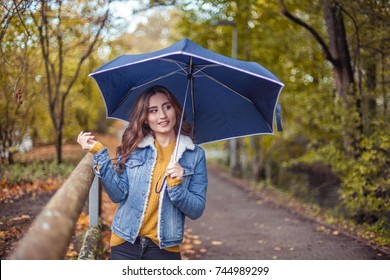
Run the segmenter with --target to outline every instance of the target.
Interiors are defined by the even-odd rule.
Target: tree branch
[[[57,129],[58,127],[55,116],[55,106],[53,103],[53,95],[51,83],[50,59],[49,54],[49,48],[47,27],[48,21],[46,15],[45,6],[47,5],[46,1],[42,1],[41,6],[41,10],[39,14],[40,16],[40,23],[32,12],[30,12],[30,15],[38,29],[40,42],[42,53],[46,74],[46,85],[49,102],[49,110],[50,116],[52,120],[54,128]]]
[[[85,54],[81,57],[74,75],[73,75],[72,79],[67,88],[66,92],[65,92],[63,100],[65,100],[78,76],[81,69],[81,67],[83,63],[90,55],[99,38],[100,34],[104,27],[107,21],[109,13],[109,9],[107,9],[106,13],[105,13],[100,26],[95,36],[93,41],[88,48]]]
[[[150,9],[158,7],[162,7],[173,6],[177,4],[176,0],[167,1],[161,0],[151,0],[149,4],[144,7],[139,9],[135,9],[133,12],[133,15],[146,11]]]
[[[311,33],[312,35],[321,46],[324,53],[326,59],[329,60],[335,66],[336,62],[331,53],[328,46],[327,45],[323,39],[315,29],[297,17],[291,14],[288,10],[284,2],[284,0],[280,0],[282,14],[295,23],[302,26],[303,27]]]
[[[58,76],[56,76],[56,86],[55,90],[56,102],[59,102],[61,93],[60,91],[63,74],[64,59],[63,46],[63,41],[61,32],[62,22],[62,1],[58,1],[59,8],[58,9],[57,17],[58,21],[56,33],[57,37],[58,49]]]

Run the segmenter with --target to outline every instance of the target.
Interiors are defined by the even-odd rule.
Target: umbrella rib
[[[203,73],[205,72],[201,71],[206,68],[215,67],[221,67],[221,65],[212,64],[210,65],[196,65],[197,69],[197,71],[194,71],[193,75],[195,76],[196,74],[200,72]],[[202,66],[201,68],[198,66]]]
[[[253,104],[253,101],[244,96],[243,95],[232,88],[219,81],[213,77],[204,72],[200,69],[196,72],[199,72],[203,74],[208,78],[212,80],[217,83],[226,88],[232,92],[236,94],[242,98]]]
[[[202,71],[202,70],[207,67],[203,67],[202,69],[198,69],[197,73],[198,72],[202,73],[204,76],[212,80],[217,83],[226,88],[232,92],[236,94],[242,98],[246,100],[252,104],[254,104],[254,102],[241,94],[235,90],[219,81],[215,78]],[[260,111],[259,111],[262,116],[264,117],[263,113]],[[269,126],[272,131],[272,129],[267,122],[268,128]]]
[[[200,73],[204,74],[202,76],[206,77],[210,79],[224,87],[246,100],[255,105],[253,101],[244,96],[235,90],[219,81],[215,78],[204,72],[203,73],[203,69],[214,66],[220,66],[218,65],[204,65],[201,69],[197,69],[197,71],[193,74]],[[263,113],[260,110],[259,113],[264,117]],[[267,122],[267,126],[272,130],[272,129]],[[198,77],[200,76],[199,74]]]
[[[185,68],[188,67],[188,63],[187,65],[186,63],[171,59],[164,58],[160,58],[159,60],[172,63],[176,64],[181,70],[183,70],[184,73],[188,74],[188,73]]]
[[[139,88],[154,82],[164,78],[168,77],[177,73],[180,74],[185,75],[182,73],[180,73],[181,69],[174,71],[165,75],[159,77],[155,79],[151,80],[139,85],[133,87],[125,94],[117,105],[113,108],[109,114],[110,115],[114,113],[123,103],[126,99],[129,94],[133,91]]]
[[[180,73],[181,71],[181,69],[177,70],[159,77],[152,80],[146,82],[142,84],[132,87],[129,91],[130,92],[134,90],[149,84],[154,82],[165,78],[175,74],[180,74],[185,75],[184,73]]]

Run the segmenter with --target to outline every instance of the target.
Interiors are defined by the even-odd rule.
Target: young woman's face
[[[147,122],[150,128],[151,128],[157,137],[157,133],[161,136],[175,137],[174,127],[176,123],[176,113],[171,103],[168,99],[166,95],[162,93],[156,93],[150,97],[149,101]]]

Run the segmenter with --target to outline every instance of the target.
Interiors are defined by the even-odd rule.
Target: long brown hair
[[[120,156],[120,160],[116,164],[118,172],[122,172],[125,163],[131,154],[141,142],[145,136],[154,134],[150,127],[146,123],[148,117],[149,107],[149,101],[150,97],[158,93],[164,93],[172,105],[176,113],[176,123],[174,127],[175,135],[178,134],[179,127],[182,111],[182,107],[174,95],[166,88],[162,86],[156,85],[145,90],[138,98],[129,118],[129,124],[122,137],[121,145],[117,147],[117,156]],[[183,120],[181,134],[190,136],[191,130],[191,126]]]

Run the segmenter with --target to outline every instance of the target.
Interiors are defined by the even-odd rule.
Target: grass
[[[4,166],[0,166],[0,178],[3,183],[11,184],[19,182],[31,182],[39,179],[41,180],[45,180],[49,178],[67,178],[75,167],[74,163],[67,162],[59,164],[56,163],[56,161],[34,161],[27,164],[25,163],[17,163],[12,165]]]

